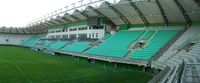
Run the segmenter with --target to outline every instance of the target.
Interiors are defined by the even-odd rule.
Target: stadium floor
[[[81,61],[77,61],[77,59],[71,57],[65,56],[54,56],[46,54],[39,52],[33,51],[27,48],[14,46],[0,46],[0,83],[145,83],[149,81],[152,77],[152,75],[148,73],[140,72],[142,71],[128,69],[120,68],[108,67],[104,67],[101,65],[96,65]]]

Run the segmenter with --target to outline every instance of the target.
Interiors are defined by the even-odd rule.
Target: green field
[[[152,77],[152,75],[151,74],[132,69],[119,68],[109,67],[105,67],[101,65],[97,65],[91,64],[87,62],[81,61],[79,61],[75,58],[74,58],[67,56],[55,56],[46,54],[39,52],[33,51],[27,48],[22,47],[10,46],[0,46],[0,83],[145,83],[149,81]]]

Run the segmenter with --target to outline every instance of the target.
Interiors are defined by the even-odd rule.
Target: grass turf
[[[149,81],[152,77],[152,75],[150,74],[135,70],[126,69],[110,67],[104,67],[100,65],[96,65],[92,64],[82,61],[77,61],[77,59],[71,57],[63,56],[54,56],[46,54],[39,52],[33,51],[29,49],[23,47],[9,46],[0,46],[0,83],[145,83]]]

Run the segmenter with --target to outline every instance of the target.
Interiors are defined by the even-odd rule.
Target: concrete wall
[[[0,44],[4,44],[13,45],[18,45],[25,40],[26,40],[32,37],[34,35],[24,34],[0,34]]]

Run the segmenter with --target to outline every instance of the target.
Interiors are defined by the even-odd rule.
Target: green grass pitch
[[[145,83],[149,81],[152,77],[152,75],[148,73],[146,73],[136,70],[120,68],[108,67],[103,67],[102,65],[98,65],[92,64],[82,61],[78,61],[77,59],[67,56],[55,56],[46,54],[39,52],[33,51],[27,48],[14,46],[0,46],[0,83]]]

